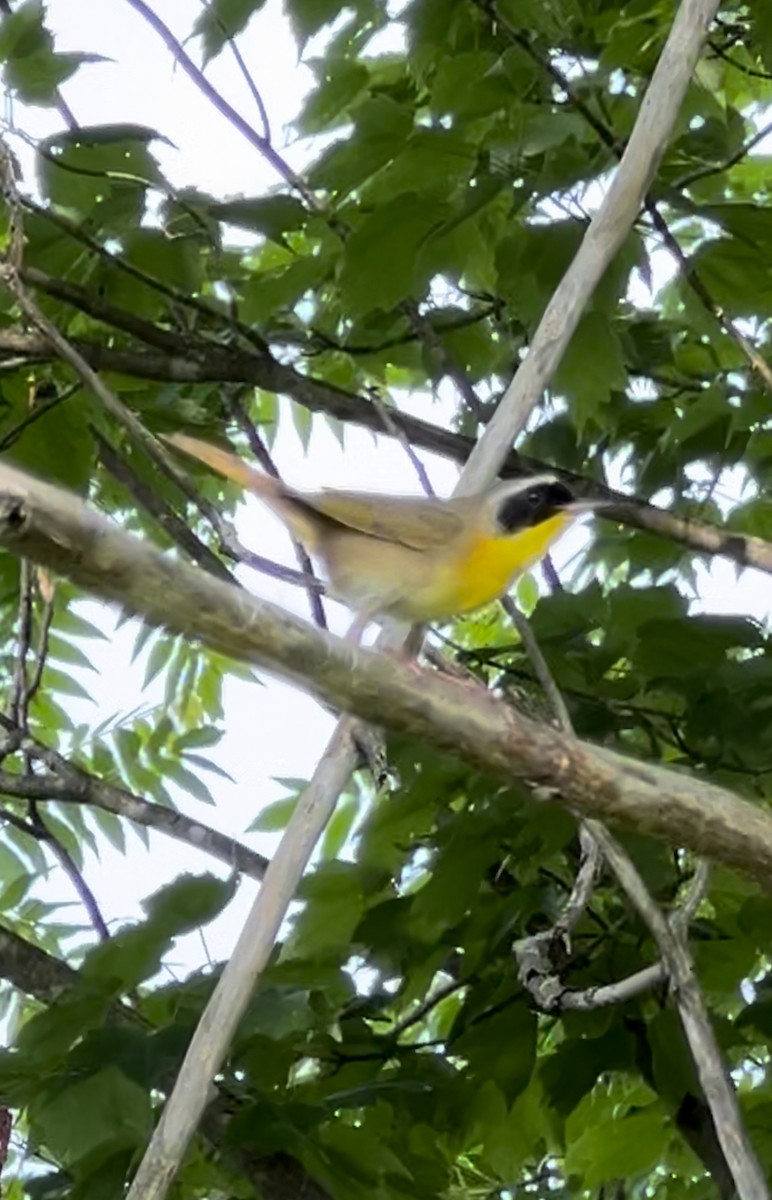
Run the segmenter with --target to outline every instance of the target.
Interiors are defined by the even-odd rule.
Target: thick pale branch
[[[748,873],[768,889],[772,886],[772,816],[725,790],[682,773],[625,758],[610,751],[579,742],[525,718],[485,692],[367,650],[356,648],[187,564],[178,562],[92,513],[77,498],[4,465],[0,467],[0,546],[61,572],[86,589],[145,617],[149,622],[201,640],[221,653],[274,670],[326,701],[373,722],[424,739],[480,767],[533,784],[537,797],[559,801],[579,815],[618,822]]]

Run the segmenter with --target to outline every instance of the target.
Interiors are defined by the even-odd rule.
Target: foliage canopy
[[[452,445],[459,456],[490,415],[581,238],[630,130],[674,13],[664,0],[413,0],[398,8],[377,0],[286,0],[287,17],[315,79],[293,124],[308,153],[301,180],[257,120],[245,134],[283,177],[266,195],[232,197],[172,186],[156,156],[166,131],[133,124],[84,126],[67,119],[67,81],[77,72],[102,70],[90,48],[59,53],[39,0],[22,0],[0,23],[0,58],[22,132],[26,104],[58,111],[62,128],[35,146],[35,175],[25,179],[23,280],[43,310],[153,433],[176,429],[231,441],[267,460],[278,423],[293,420],[311,456],[320,424],[392,430],[406,392],[421,396],[431,425],[434,394],[455,395]],[[512,943],[553,927],[570,892],[580,858],[575,822],[567,814],[405,740],[389,745],[389,788],[358,774],[331,822],[292,923],[239,1032],[202,1132],[175,1186],[178,1197],[439,1198],[607,1195],[694,1199],[732,1192],[675,1012],[660,985],[603,1007],[541,1009],[518,975]],[[164,675],[166,705],[97,729],[73,726],[67,707],[97,631],[72,605],[77,593],[0,554],[0,624],[5,705],[0,802],[5,996],[14,1019],[13,1047],[0,1055],[0,1098],[14,1109],[31,1149],[6,1185],[8,1198],[115,1200],[135,1165],[214,979],[209,970],[170,984],[158,971],[177,936],[212,919],[233,892],[215,877],[182,878],[148,902],[146,920],[100,941],[95,928],[65,929],[32,893],[35,876],[59,860],[82,882],[85,850],[124,843],[129,801],[173,810],[167,782],[216,802],[218,776],[206,754],[222,736],[222,680],[232,664],[162,633],[143,634],[149,676]],[[525,455],[732,531],[772,540],[770,391],[747,351],[770,358],[772,173],[762,134],[772,126],[772,10],[766,0],[721,7],[644,212],[598,289],[518,449]],[[523,582],[518,595],[579,735],[632,756],[689,770],[765,805],[772,793],[772,651],[766,617],[710,615],[695,551],[637,527],[603,525],[562,587]],[[14,295],[0,290],[0,450],[29,470],[79,491],[130,529],[216,569],[213,526],[20,316]],[[716,869],[691,929],[696,967],[758,1157],[772,1173],[769,964],[772,901],[744,878]],[[569,994],[624,980],[656,960],[656,948],[612,880],[604,875],[553,973]],[[550,719],[523,645],[504,614],[492,608],[451,628],[464,665],[517,703]],[[212,0],[180,38],[195,63],[227,54],[235,37],[245,61],[266,17],[261,0]],[[623,839],[658,904],[678,905],[696,866],[685,853],[630,835]],[[239,502],[233,487],[198,474],[200,493],[227,515]],[[260,814],[262,830],[284,826],[293,796]],[[448,448],[447,432],[423,426],[421,449]]]

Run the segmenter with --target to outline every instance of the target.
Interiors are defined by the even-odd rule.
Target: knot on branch
[[[0,496],[0,527],[9,534],[19,533],[26,525],[29,518],[23,498],[16,495]]]
[[[518,979],[539,1010],[546,1013],[559,1013],[563,1006],[562,1002],[566,991],[560,976],[568,961],[568,940],[554,928],[519,940],[513,944],[513,951],[518,967]]]

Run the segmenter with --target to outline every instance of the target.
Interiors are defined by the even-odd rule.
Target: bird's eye
[[[542,503],[542,495],[539,489],[532,489],[526,493],[526,501],[531,508],[536,508]]]

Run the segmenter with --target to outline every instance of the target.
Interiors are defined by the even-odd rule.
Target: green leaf
[[[590,1126],[569,1145],[566,1155],[566,1171],[580,1177],[585,1188],[597,1188],[608,1182],[621,1178],[632,1181],[651,1169],[662,1160],[670,1139],[664,1115],[659,1106],[653,1105],[646,1109]]]
[[[481,1083],[487,1079],[496,1082],[509,1102],[515,1099],[527,1085],[535,1062],[536,1046],[536,1018],[524,1000],[519,997],[481,1014],[456,1037],[451,1031],[451,1045],[453,1053],[467,1060],[467,1072]],[[456,1027],[463,1025],[467,1013],[463,1008],[456,1022]],[[507,1053],[502,1053],[502,1046],[507,1046]]]
[[[204,65],[219,54],[226,42],[233,38],[245,28],[252,16],[262,8],[265,0],[208,0],[205,10],[199,15],[193,27],[193,34],[201,36],[204,48],[203,59]]]
[[[555,389],[567,395],[571,418],[581,437],[588,422],[592,421],[601,428],[603,420],[603,406],[609,403],[614,390],[625,391],[627,376],[621,343],[616,332],[607,319],[599,313],[589,312],[582,317],[564,355],[554,381]]]
[[[335,19],[341,11],[337,0],[292,0],[287,9],[296,38],[301,46],[325,25]],[[360,3],[355,3],[354,7],[360,11],[364,6]]]
[[[163,180],[158,166],[148,147],[148,142],[161,136],[145,126],[108,125],[91,127],[82,127],[54,135],[39,144],[38,174],[45,194],[57,204],[86,214],[103,227],[116,222],[141,219],[147,188]]]
[[[220,728],[213,726],[200,725],[177,736],[175,740],[175,748],[178,753],[185,753],[190,750],[202,748],[208,748],[218,744],[222,740],[223,732]]]
[[[762,538],[767,541],[772,541],[772,501],[760,496],[734,508],[729,515],[727,523],[729,529],[734,530],[740,533]]]
[[[194,773],[178,762],[172,763],[166,762],[164,769],[167,778],[181,788],[188,792],[190,796],[205,804],[215,805],[216,801],[206,784]]]
[[[420,255],[430,233],[438,227],[447,210],[441,201],[429,202],[415,193],[400,196],[379,207],[356,228],[346,244],[339,279],[343,299],[353,313],[360,314],[377,308],[389,309],[400,301],[408,298],[425,284],[425,276],[420,265]]]
[[[365,875],[361,868],[342,862],[326,862],[303,879],[298,894],[307,902],[296,922],[287,950],[291,955],[299,957],[306,955],[314,957],[324,954],[334,947],[343,947],[349,942],[363,912],[365,895],[364,887]]]
[[[266,196],[268,197],[242,198],[209,206],[212,215],[229,224],[263,234],[280,245],[284,245],[284,235],[289,232],[303,229],[308,219],[308,213],[303,204],[294,197],[286,195]]]
[[[159,890],[143,904],[151,924],[164,929],[175,936],[213,920],[233,897],[235,889],[235,879],[224,881],[210,875],[181,875],[175,881]]]
[[[690,264],[708,289],[715,303],[734,317],[759,315],[767,318],[772,312],[772,282],[764,268],[764,258],[758,247],[736,238],[722,238],[704,242],[691,258]]]
[[[276,832],[281,831],[285,828],[293,813],[299,798],[296,794],[271,803],[265,806],[258,815],[247,827],[247,832]]]
[[[751,6],[753,39],[759,46],[765,68],[768,72],[772,71],[772,14],[767,4],[762,0],[756,0]]]
[[[120,1148],[142,1148],[152,1130],[153,1118],[150,1098],[146,1090],[131,1081],[117,1067],[107,1066],[90,1077],[65,1089],[55,1098],[39,1107],[34,1113],[32,1125],[36,1139],[44,1144],[66,1165],[72,1165],[88,1157],[92,1168]]]
[[[57,90],[60,84],[72,75],[82,63],[105,61],[100,55],[88,53],[54,53],[52,36],[44,24],[45,10],[41,0],[26,0],[4,15],[0,24],[0,60],[5,63],[4,78],[7,87],[14,91],[27,104],[50,105],[57,103]]]
[[[89,424],[93,410],[92,400],[78,392],[49,410],[34,424],[28,427],[7,453],[9,460],[39,477],[64,486],[83,495],[87,489],[95,458],[95,447],[90,431]],[[27,407],[27,391],[26,386],[14,395],[12,406],[4,412],[0,408],[0,439],[25,415]],[[12,388],[5,387],[4,393],[7,399]]]

